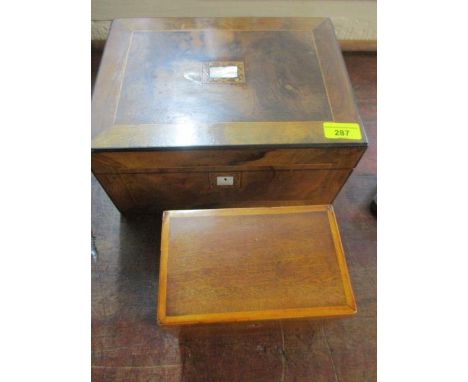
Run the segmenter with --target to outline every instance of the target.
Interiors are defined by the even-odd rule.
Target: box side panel
[[[125,213],[129,212],[134,209],[136,205],[124,182],[119,174],[95,174],[94,175],[105,191],[113,203],[121,213]]]

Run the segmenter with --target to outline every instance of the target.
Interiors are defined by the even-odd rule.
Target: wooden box
[[[123,19],[114,21],[108,38],[94,90],[92,106],[92,171],[119,210],[123,212],[141,211],[148,212],[170,209],[318,204],[331,203],[365,151],[367,140],[353,97],[352,90],[331,21],[320,18],[158,18],[154,19]]]
[[[312,206],[267,207],[180,211],[169,211],[164,213],[162,231],[158,307],[158,321],[160,325],[170,328],[241,323],[302,319],[349,316],[356,312],[356,307],[339,233],[332,205]]]

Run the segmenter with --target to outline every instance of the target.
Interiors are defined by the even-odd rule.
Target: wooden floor
[[[92,381],[288,381],[376,381],[376,220],[370,212],[369,205],[376,191],[376,56],[372,54],[346,54],[345,58],[362,117],[366,125],[369,141],[369,149],[334,203],[358,308],[358,314],[351,318],[313,323],[307,330],[283,330],[246,336],[234,335],[180,343],[156,325],[157,280],[159,256],[160,216],[147,216],[129,219],[122,217],[112,204],[96,180],[92,177],[92,227],[96,251],[92,253]],[[92,78],[93,84],[100,58],[100,52],[92,52]]]

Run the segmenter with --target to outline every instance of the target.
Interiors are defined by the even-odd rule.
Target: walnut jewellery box
[[[367,141],[339,46],[330,20],[321,18],[156,18],[152,19],[121,19],[113,21],[102,59],[92,99],[92,172],[122,214],[164,212],[158,314],[160,325],[172,326],[339,316],[352,314],[356,309],[334,213],[331,204],[367,148]]]

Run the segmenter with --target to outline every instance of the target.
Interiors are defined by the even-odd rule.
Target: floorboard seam
[[[284,382],[285,376],[286,361],[285,352],[285,342],[283,326],[281,321],[280,320],[280,325],[282,340],[281,358],[282,362],[282,369],[281,382]]]
[[[335,365],[335,364],[331,350],[328,339],[325,332],[323,325],[321,325],[322,331],[325,341],[328,351],[329,352],[333,370],[336,382],[339,382],[339,380]]]

